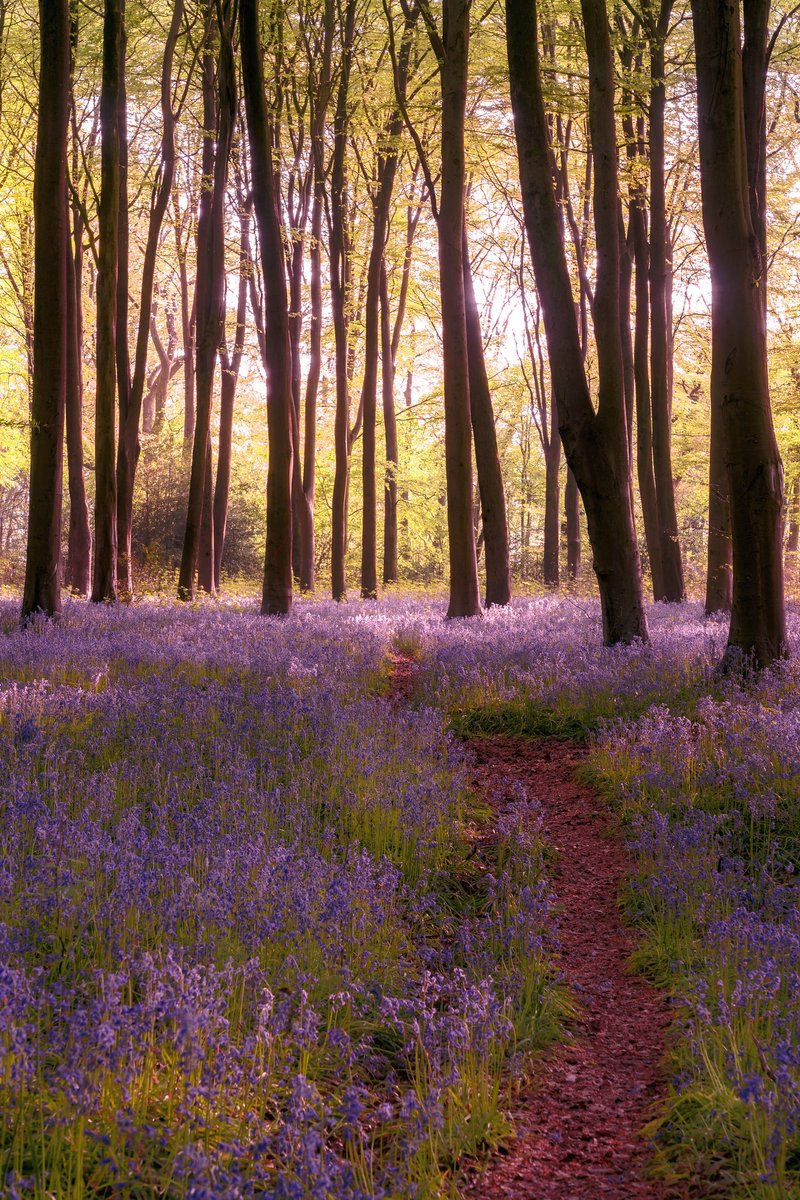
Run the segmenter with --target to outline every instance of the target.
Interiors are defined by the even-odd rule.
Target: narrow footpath
[[[648,1173],[653,1149],[638,1133],[654,1112],[666,1086],[663,1062],[671,1011],[667,996],[628,970],[628,959],[636,944],[636,934],[622,924],[618,907],[619,889],[630,866],[619,838],[610,836],[608,813],[591,790],[576,782],[575,773],[584,753],[579,747],[552,739],[535,740],[495,736],[470,740],[476,785],[494,805],[503,805],[506,784],[520,783],[544,806],[544,839],[558,854],[549,874],[559,905],[560,964],[564,979],[581,1008],[567,1041],[553,1046],[534,1063],[532,1082],[518,1093],[512,1115],[517,1136],[506,1152],[493,1156],[486,1170],[472,1180],[461,1194],[470,1200],[506,1197],[516,1200],[683,1200],[691,1189],[660,1183]]]

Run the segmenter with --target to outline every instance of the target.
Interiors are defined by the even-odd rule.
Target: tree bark
[[[654,599],[659,600],[665,596],[661,564],[661,550],[652,447],[652,413],[649,360],[650,298],[649,279],[649,249],[643,196],[639,193],[632,201],[630,213],[630,226],[634,252],[636,309],[634,329],[634,361],[635,401],[637,424],[637,475],[645,536]]]
[[[133,502],[136,469],[140,452],[139,432],[147,375],[148,346],[150,337],[156,261],[163,221],[171,195],[175,164],[174,117],[172,106],[172,70],[175,50],[183,16],[183,0],[175,0],[163,57],[160,88],[162,123],[161,160],[152,199],[143,259],[137,334],[133,372],[129,390],[120,391],[120,416],[117,455],[117,522],[118,544],[117,581],[120,594],[129,598],[134,594],[131,557]],[[127,320],[125,330],[127,362]]]
[[[66,251],[67,286],[67,361],[66,432],[70,510],[65,578],[65,584],[74,594],[84,597],[89,595],[91,588],[92,539],[84,473],[83,430],[83,386],[82,353],[83,329],[81,296],[83,223],[77,203],[71,205],[67,196],[67,228]],[[74,59],[79,33],[78,9],[75,3],[70,3],[70,91],[69,100],[71,119],[75,122],[74,79]],[[72,153],[72,179],[78,179],[79,149],[75,137]]]
[[[206,460],[204,474],[202,506],[200,530],[200,545],[198,561],[197,583],[200,589],[212,597],[216,595],[216,587],[214,566],[215,552],[213,506],[213,460],[210,429],[206,450]]]
[[[581,0],[590,72],[590,131],[595,170],[594,210],[597,252],[597,279],[594,304],[599,378],[598,411],[594,412],[581,355],[580,340],[557,208],[540,77],[536,26],[536,0],[507,0],[508,55],[525,219],[544,316],[553,385],[563,446],[583,499],[600,593],[605,643],[612,644],[647,637],[631,491],[619,318],[619,226],[613,67],[605,1]]]
[[[69,7],[67,0],[40,0],[40,62],[37,137],[34,184],[34,266],[37,283],[34,300],[34,363],[31,426],[30,488],[25,581],[22,608],[23,622],[38,610],[54,617],[61,611],[60,539],[61,535],[64,421],[67,381],[67,282],[66,246],[69,235],[66,196],[67,128],[69,109],[70,43]]]
[[[356,11],[355,0],[348,0],[345,14],[336,111],[334,121],[334,146],[331,173],[331,197],[329,215],[330,288],[335,344],[336,409],[334,434],[335,462],[332,504],[332,542],[331,547],[332,597],[339,602],[346,599],[346,558],[349,463],[351,444],[349,390],[347,298],[348,288],[349,257],[346,209],[345,164],[349,117],[349,86]]]
[[[240,222],[239,276],[233,350],[230,355],[224,343],[220,348],[221,368],[220,403],[220,420],[217,471],[214,493],[213,518],[214,586],[219,591],[227,521],[232,459],[232,441],[234,402],[243,351],[246,326],[248,279],[251,266],[250,229],[252,210],[252,197],[248,197],[242,208]]]
[[[267,490],[267,527],[262,612],[267,615],[286,615],[292,610],[292,514],[291,491],[292,463],[292,371],[288,304],[281,232],[275,189],[275,178],[269,122],[265,98],[263,68],[260,50],[257,0],[241,0],[239,13],[242,74],[251,161],[254,208],[258,229],[266,305],[270,318],[265,334],[269,455]]]
[[[184,456],[190,455],[194,439],[195,417],[194,331],[194,316],[193,305],[190,300],[187,260],[189,237],[188,232],[185,243],[182,239],[182,220],[176,206],[175,213],[175,234],[180,290],[181,329],[184,365],[184,421],[183,436]]]
[[[550,413],[550,428],[545,450],[545,498],[543,564],[543,577],[545,586],[555,588],[559,587],[560,575],[560,521],[559,516],[561,445],[558,433],[558,419],[555,401],[551,396]]]
[[[707,565],[705,600],[705,612],[708,617],[720,613],[729,613],[731,609],[733,588],[731,522],[724,438],[724,426],[722,410],[716,402],[718,398],[712,384],[711,409],[708,525]]]
[[[667,289],[671,276],[668,266],[669,242],[666,217],[665,148],[665,108],[666,100],[664,47],[673,0],[661,0],[658,22],[650,37],[650,284],[652,449],[658,523],[661,594],[655,598],[669,602],[679,602],[686,599],[677,520],[672,463],[671,431],[670,352],[671,341],[668,319],[671,306],[668,302]]]
[[[312,208],[310,264],[310,304],[309,363],[306,379],[304,410],[304,433],[302,493],[300,512],[302,524],[299,584],[302,592],[313,592],[315,588],[315,530],[314,525],[317,401],[322,362],[322,247],[323,185],[315,183],[315,193]]]
[[[783,471],[772,424],[767,365],[766,324],[761,293],[761,254],[751,215],[745,131],[739,0],[721,0],[713,9],[699,0],[692,0],[698,87],[698,114],[703,218],[712,282],[712,402],[721,412],[729,490],[733,555],[733,586],[730,630],[725,662],[734,665],[745,655],[761,668],[788,653],[783,596],[782,529]]]
[[[65,585],[78,596],[88,596],[91,588],[91,534],[84,476],[83,433],[83,392],[80,331],[74,254],[68,219],[66,241],[67,382],[66,395],[66,432],[70,510],[65,578]]]
[[[786,571],[796,576],[798,561],[798,553],[800,549],[800,474],[796,474],[790,496],[788,519],[788,534],[786,548]]]
[[[121,191],[121,154],[119,117],[120,99],[124,92],[125,47],[124,0],[105,0],[103,40],[103,72],[100,103],[101,117],[101,190],[98,216],[99,238],[99,258],[97,276],[95,464],[95,556],[92,601],[116,601],[117,529],[116,518],[115,415],[117,392],[117,325],[119,222]]]
[[[480,315],[475,295],[469,252],[466,220],[463,225],[462,248],[469,382],[470,411],[479,489],[486,564],[486,607],[509,605],[511,598],[511,584],[508,531],[505,494],[498,450],[494,413],[484,355]]]
[[[574,475],[568,467],[565,489],[565,508],[567,551],[567,573],[569,581],[575,581],[580,577],[581,565],[580,495]]]
[[[383,553],[383,585],[396,583],[398,578],[398,539],[397,516],[398,499],[397,476],[399,455],[394,392],[395,369],[392,348],[392,337],[387,274],[385,258],[381,267],[380,292],[382,404],[384,423],[386,454],[386,464],[384,480],[384,530]]]
[[[208,5],[209,39],[204,56],[203,73],[204,119],[203,179],[198,220],[196,297],[197,311],[195,362],[196,384],[196,416],[186,525],[178,586],[179,599],[193,599],[201,546],[201,529],[205,504],[207,538],[213,541],[213,522],[211,514],[211,482],[206,476],[211,457],[211,414],[217,351],[223,339],[225,311],[225,208],[229,161],[236,113],[236,77],[232,43],[232,5],[229,0],[223,0],[218,9],[219,22],[212,21],[213,7]],[[214,544],[205,546],[204,587],[213,593],[214,585]],[[214,77],[214,54],[210,40],[215,22],[219,37],[216,87]]]
[[[372,241],[368,266],[365,311],[364,356],[364,372],[361,396],[363,442],[362,463],[362,529],[361,594],[364,599],[377,599],[377,499],[376,454],[378,366],[381,336],[381,279],[385,266],[384,255],[389,225],[390,209],[397,169],[403,120],[401,105],[405,104],[414,35],[419,9],[415,6],[407,11],[395,75],[396,101],[383,126],[377,162],[376,190],[373,199],[373,220]]]
[[[445,450],[449,546],[450,594],[447,618],[473,617],[481,613],[473,523],[470,388],[463,245],[465,182],[464,128],[468,71],[470,0],[443,0],[443,52],[440,64],[442,107],[442,156],[440,200],[437,222],[442,323],[442,344],[445,420]]]

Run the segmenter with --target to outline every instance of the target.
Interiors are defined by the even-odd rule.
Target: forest
[[[493,1200],[782,1200],[800,1196],[800,337],[800,5],[784,0],[41,0],[0,0],[0,823],[0,1197],[81,1200],[118,1196],[227,1200]]]

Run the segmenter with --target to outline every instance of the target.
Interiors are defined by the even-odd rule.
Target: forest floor
[[[580,746],[558,739],[492,735],[468,740],[474,789],[491,812],[499,814],[521,787],[544,811],[543,835],[553,858],[550,877],[558,908],[559,967],[578,1008],[565,1040],[551,1046],[537,1059],[535,1078],[517,1091],[511,1115],[516,1137],[460,1190],[464,1200],[504,1197],[513,1200],[685,1200],[693,1194],[689,1187],[660,1181],[652,1176],[653,1147],[640,1131],[657,1114],[666,1089],[665,1044],[673,1016],[668,995],[632,972],[628,963],[637,943],[637,933],[622,923],[618,897],[631,866],[605,804],[576,777],[585,753]],[[394,705],[406,703],[414,693],[414,660],[394,653],[391,660],[391,694]],[[492,839],[492,828],[481,828],[479,838]]]
[[[666,1088],[664,1068],[665,1040],[672,1016],[668,995],[633,973],[628,965],[637,934],[622,923],[617,899],[630,865],[604,804],[575,778],[583,756],[581,748],[559,740],[492,736],[470,740],[476,789],[497,808],[519,783],[540,803],[546,816],[542,835],[555,855],[550,878],[558,903],[559,962],[565,983],[580,1006],[566,1041],[551,1046],[536,1064],[535,1081],[518,1092],[512,1114],[516,1137],[505,1153],[497,1154],[464,1192],[469,1197],[506,1197],[515,1200],[589,1200],[595,1196],[622,1200],[677,1200],[691,1195],[687,1188],[659,1182],[651,1176],[652,1147],[639,1131],[656,1113]]]

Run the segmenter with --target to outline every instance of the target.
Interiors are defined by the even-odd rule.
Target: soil
[[[636,944],[636,933],[622,924],[618,907],[620,888],[631,864],[618,837],[614,836],[610,814],[592,791],[575,780],[584,750],[557,740],[493,736],[469,741],[476,785],[495,808],[503,805],[507,783],[519,782],[544,806],[544,840],[558,854],[550,875],[559,906],[560,966],[564,981],[578,1002],[579,1012],[566,1041],[555,1045],[532,1064],[532,1082],[516,1094],[512,1115],[516,1136],[505,1153],[492,1156],[487,1165],[461,1192],[465,1199],[504,1197],[514,1200],[679,1200],[692,1194],[692,1188],[655,1181],[650,1172],[653,1148],[640,1133],[665,1093],[665,1040],[672,1017],[668,996],[629,971],[628,960]]]

